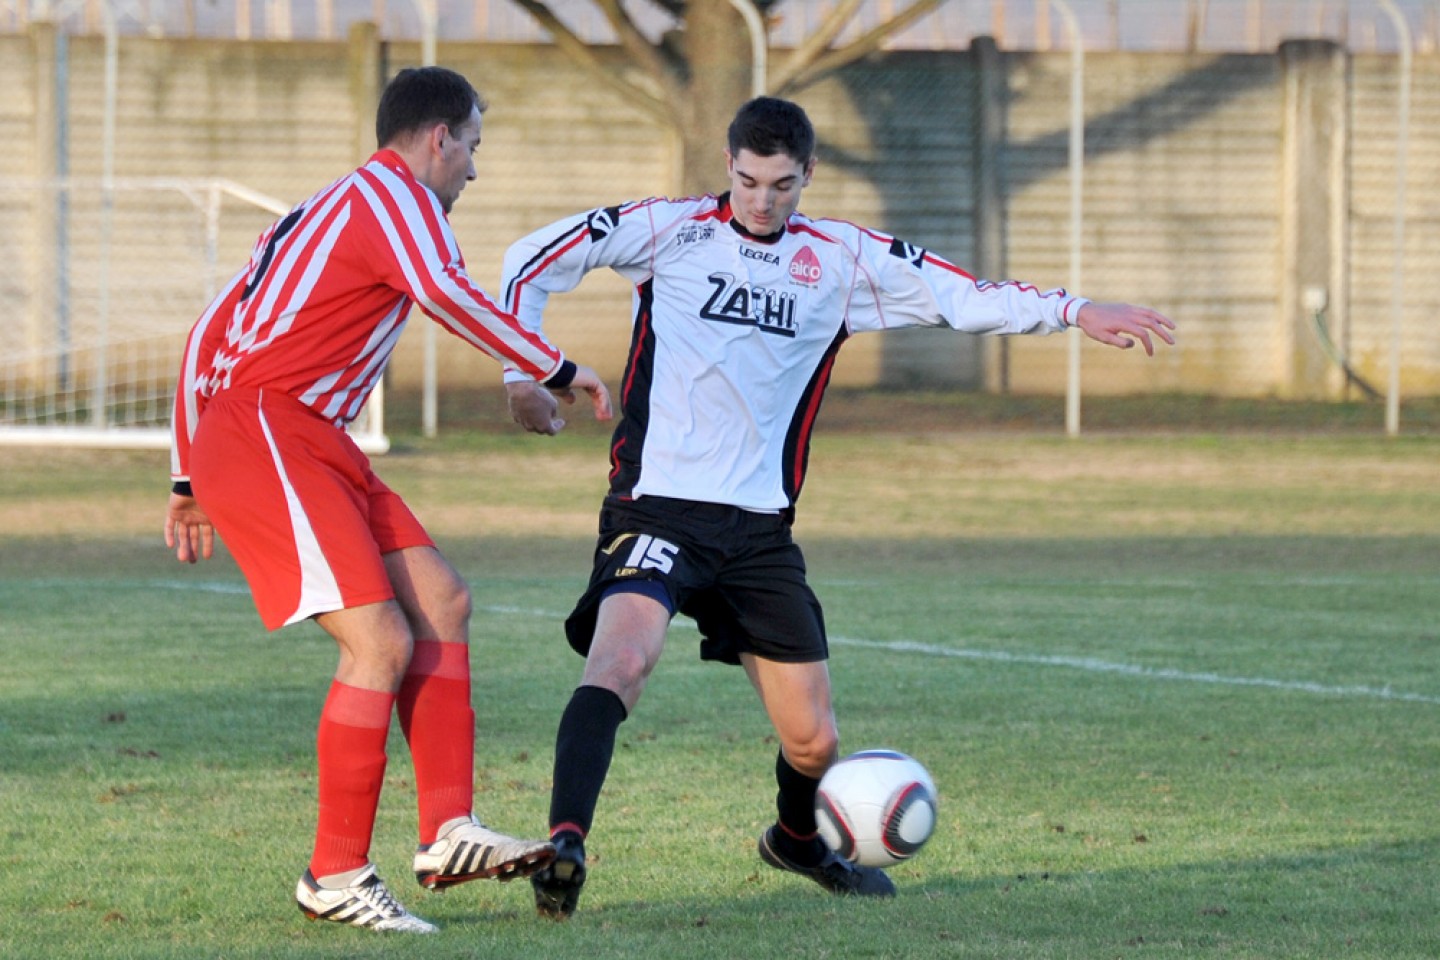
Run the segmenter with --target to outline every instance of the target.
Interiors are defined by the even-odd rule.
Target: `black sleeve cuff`
[[[172,486],[172,493],[178,495],[188,497],[193,497],[193,493],[190,481],[175,481]]]
[[[554,390],[564,389],[572,383],[578,371],[577,365],[572,361],[565,359],[554,373],[542,382],[546,388]]]

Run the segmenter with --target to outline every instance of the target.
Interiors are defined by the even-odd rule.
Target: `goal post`
[[[231,180],[202,178],[0,178],[0,313],[9,321],[0,325],[0,445],[23,445],[167,448],[171,410],[184,341],[192,324],[235,267],[245,261],[255,237],[290,205]],[[373,453],[388,450],[383,421],[383,389],[378,387],[350,430],[365,451]]]

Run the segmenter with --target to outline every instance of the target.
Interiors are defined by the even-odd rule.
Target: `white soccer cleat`
[[[358,926],[378,931],[428,934],[438,932],[436,926],[408,912],[392,895],[371,864],[349,885],[340,889],[329,889],[320,886],[308,868],[296,886],[296,901],[301,911],[312,920],[324,920]]]
[[[437,890],[476,879],[493,878],[506,881],[519,877],[527,877],[549,865],[555,857],[555,849],[549,841],[518,840],[491,830],[482,824],[472,815],[466,820],[459,821],[430,844],[419,848],[414,859],[414,871],[419,882],[428,889]]]

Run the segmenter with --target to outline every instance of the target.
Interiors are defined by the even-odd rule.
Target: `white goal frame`
[[[0,178],[0,312],[17,320],[11,330],[0,334],[0,446],[29,446],[160,449],[169,447],[171,406],[185,335],[228,275],[229,261],[239,259],[270,219],[287,213],[291,205],[232,180],[213,178]],[[366,453],[384,453],[390,446],[384,430],[384,383],[379,384],[349,431]]]

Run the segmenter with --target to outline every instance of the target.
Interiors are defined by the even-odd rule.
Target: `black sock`
[[[557,733],[549,823],[552,834],[566,832],[579,833],[582,838],[590,830],[598,797],[606,777],[613,752],[616,731],[627,715],[622,700],[611,690],[593,686],[581,686],[575,690],[562,716]]]
[[[794,769],[785,757],[783,751],[778,751],[775,772],[779,788],[776,799],[779,829],[773,833],[774,842],[786,857],[804,866],[817,865],[825,854],[824,843],[819,839],[814,807],[819,780],[805,775]]]

